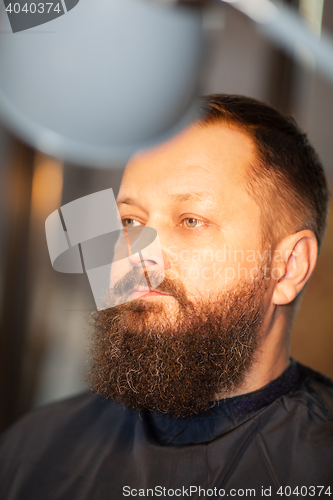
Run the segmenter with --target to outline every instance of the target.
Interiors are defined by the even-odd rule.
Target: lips
[[[131,298],[134,299],[139,298],[144,296],[146,297],[169,296],[171,295],[160,291],[156,289],[151,289],[142,287],[133,288],[130,294]]]

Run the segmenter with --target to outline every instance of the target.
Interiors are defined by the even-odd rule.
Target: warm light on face
[[[245,190],[245,175],[247,166],[252,158],[253,145],[248,136],[234,128],[224,125],[211,125],[206,127],[194,126],[167,143],[136,155],[128,165],[124,175],[117,201],[122,222],[127,227],[140,227],[149,226],[157,230],[162,247],[166,276],[172,279],[179,279],[184,283],[190,298],[225,289],[255,275],[259,265],[266,261],[269,256],[261,248],[260,210]],[[154,257],[147,252],[145,259],[153,268]]]

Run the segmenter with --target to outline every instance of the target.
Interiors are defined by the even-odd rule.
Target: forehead
[[[188,192],[197,193],[198,196],[208,193],[213,197],[218,197],[223,193],[224,197],[234,198],[237,190],[245,195],[245,177],[247,169],[253,158],[254,145],[252,141],[248,135],[234,127],[227,124],[215,124],[204,126],[196,124],[165,143],[154,148],[136,154],[130,161],[126,168],[118,198],[136,196],[141,198],[146,195],[161,198],[166,196],[184,194]]]

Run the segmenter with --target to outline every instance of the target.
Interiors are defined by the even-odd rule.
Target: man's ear
[[[318,250],[317,240],[313,232],[309,230],[303,230],[284,238],[275,249],[272,263],[271,276],[276,282],[272,298],[275,305],[284,305],[292,302],[301,291],[308,280],[315,266],[317,260]]]

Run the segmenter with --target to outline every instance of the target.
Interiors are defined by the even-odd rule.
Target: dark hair
[[[200,97],[200,111],[206,114],[200,120],[203,125],[225,122],[236,127],[249,135],[254,142],[255,150],[255,157],[247,173],[247,190],[261,208],[263,237],[264,242],[274,245],[284,236],[305,229],[313,230],[320,248],[326,228],[329,194],[328,186],[320,159],[308,140],[306,134],[301,131],[293,118],[283,115],[270,106],[248,97],[234,95],[217,94]]]

